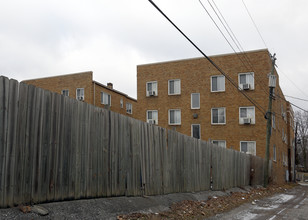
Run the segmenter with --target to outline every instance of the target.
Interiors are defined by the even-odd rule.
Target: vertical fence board
[[[44,118],[43,116],[42,129],[43,129],[42,134],[42,140],[43,144],[41,146],[41,158],[42,156],[40,172],[42,177],[41,184],[41,196],[40,201],[43,202],[49,200],[47,199],[49,188],[49,179],[50,175],[49,175],[51,167],[50,164],[50,157],[52,153],[51,147],[51,143],[50,143],[52,131],[51,132],[52,116],[52,101],[51,92],[45,90],[43,96],[45,97],[44,100],[43,104],[44,108],[42,108],[43,110]]]
[[[14,80],[10,80],[9,83],[8,111],[7,118],[8,116],[7,127],[7,139],[6,137],[7,142],[5,148],[6,146],[6,153],[5,168],[6,172],[5,179],[5,187],[4,189],[6,193],[5,193],[7,205],[11,207],[14,205],[13,197],[14,195],[14,180],[15,174],[14,176],[15,168],[15,161],[16,139],[17,126],[18,104],[18,82]]]
[[[0,207],[7,207],[6,191],[5,187],[6,175],[6,162],[8,159],[6,155],[7,154],[6,150],[7,142],[7,136],[8,116],[8,112],[9,90],[9,82],[8,78],[1,76],[0,79],[0,160],[1,167],[0,174]]]
[[[15,186],[16,186],[14,190],[14,205],[16,205],[21,204],[24,200],[23,196],[24,192],[23,193],[24,177],[24,172],[26,168],[22,165],[24,165],[25,157],[25,146],[26,148],[25,142],[26,138],[25,133],[26,133],[27,103],[27,98],[28,88],[26,84],[22,83],[19,86],[19,109],[17,118],[18,124],[17,140],[16,141],[17,145],[16,154],[15,168],[16,166],[15,177]],[[1,151],[1,145],[0,147],[0,153]],[[1,155],[0,158],[2,159]]]
[[[39,172],[39,165],[40,149],[39,147],[41,135],[40,130],[40,119],[41,115],[40,112],[40,108],[42,104],[41,102],[42,90],[38,88],[35,88],[34,91],[35,91],[34,98],[35,103],[33,106],[32,114],[33,122],[31,125],[31,130],[30,134],[31,134],[30,142],[29,146],[31,150],[30,153],[32,160],[30,160],[30,163],[32,163],[31,181],[30,185],[31,189],[31,202],[35,202],[34,203],[38,202],[38,191],[39,177],[40,179]],[[30,108],[32,108],[31,105]]]

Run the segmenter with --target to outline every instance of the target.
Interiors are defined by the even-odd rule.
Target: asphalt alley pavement
[[[299,220],[304,220],[308,219],[308,184],[303,183],[289,190],[284,193],[277,194],[271,197],[265,198],[261,200],[255,202],[255,204],[250,203],[244,204],[239,207],[225,213],[219,214],[213,217],[207,219],[212,220],[231,220],[229,219],[238,220],[278,220],[282,219]]]
[[[85,220],[100,219],[116,219],[117,216],[123,214],[127,214],[135,212],[142,213],[159,213],[168,210],[172,204],[185,200],[202,201],[207,200],[209,196],[224,196],[230,194],[230,192],[244,192],[251,187],[246,187],[246,189],[234,188],[225,192],[219,191],[207,191],[195,193],[180,193],[156,196],[138,197],[120,197],[104,198],[70,201],[47,203],[38,205],[41,207],[48,210],[49,214],[45,216],[41,216],[33,212],[24,213],[17,207],[4,209],[0,209],[0,219],[26,219],[24,220],[33,219],[81,219]]]

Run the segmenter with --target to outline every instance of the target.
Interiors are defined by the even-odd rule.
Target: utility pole
[[[268,183],[269,159],[270,139],[271,135],[272,117],[272,100],[274,88],[276,87],[276,76],[274,75],[275,63],[276,59],[275,56],[276,54],[272,55],[274,56],[271,55],[272,67],[271,73],[269,75],[269,97],[268,110],[265,116],[265,117],[267,120],[267,124],[266,143],[266,150],[265,161],[264,180],[264,187],[267,187]]]
[[[297,136],[298,122],[296,122],[295,136],[294,145],[294,149],[295,147],[294,152],[294,156],[293,171],[293,181],[296,182],[296,173],[297,159],[296,160],[297,156],[297,143],[298,139],[297,141]]]

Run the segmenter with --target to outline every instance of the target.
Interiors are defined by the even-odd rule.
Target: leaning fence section
[[[193,192],[212,189],[219,190],[251,184],[259,184],[263,182],[263,159],[249,156],[239,152],[214,146],[210,143],[192,138],[185,135],[143,122],[57,94],[1,76],[0,81],[0,207],[6,207],[24,203],[36,203],[74,199],[119,196],[130,196],[153,195],[182,192]],[[254,170],[253,177],[250,170]]]

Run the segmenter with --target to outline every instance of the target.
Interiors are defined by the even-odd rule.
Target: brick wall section
[[[93,104],[92,79],[93,72],[89,71],[90,72],[84,72],[80,73],[63,75],[59,76],[42,78],[38,79],[28,80],[22,81],[25,83],[29,84],[54,92],[61,94],[61,90],[68,89],[69,91],[69,96],[72,98],[76,98],[76,89],[79,88],[84,88],[85,97],[84,101],[88,103]]]
[[[253,125],[239,125],[239,107],[245,107],[254,106],[225,78],[225,92],[211,92],[211,76],[218,75],[222,75],[204,58],[191,59],[142,65],[137,66],[137,88],[138,110],[137,118],[146,122],[146,110],[158,110],[158,125],[170,129],[175,129],[180,132],[190,136],[192,124],[201,124],[201,139],[208,140],[226,140],[227,147],[240,151],[240,141],[256,141],[256,155],[265,158],[266,134],[266,121],[264,118],[264,113],[255,108],[255,113],[256,123]],[[211,57],[216,64],[238,84],[238,73],[254,72],[254,81],[255,89],[246,93],[259,104],[265,113],[268,107],[268,74],[271,70],[271,61],[267,50],[246,52],[247,58],[241,55],[230,54],[215,56]],[[287,131],[287,123],[280,116],[282,104],[286,112],[286,102],[277,97],[273,102],[273,111],[276,112],[276,129],[273,129],[271,141],[270,155],[273,156],[273,145],[276,144],[276,151],[277,159],[273,164],[274,170],[278,169],[280,173],[275,176],[275,181],[283,181],[285,178],[284,172],[287,167],[282,164],[283,154],[287,155],[287,144],[282,141],[282,130]],[[211,107],[226,107],[226,125],[211,125]],[[168,109],[181,109],[181,125],[172,126],[168,125]],[[181,79],[181,95],[168,95],[168,79]],[[158,85],[158,96],[146,97],[146,82],[157,81]],[[200,93],[200,109],[195,110],[191,108],[191,93]],[[276,94],[285,99],[277,81]],[[193,114],[198,113],[198,118],[194,119]],[[247,64],[246,59],[248,59],[252,65]],[[245,61],[245,66],[241,61],[241,59]]]
[[[137,100],[132,98],[125,94],[114,89],[109,88],[106,86],[97,82],[93,81],[93,72],[89,71],[90,72],[86,72],[71,74],[43,78],[23,81],[28,84],[31,84],[35,86],[61,94],[61,90],[68,89],[69,91],[69,96],[72,98],[76,98],[76,88],[84,88],[84,94],[85,102],[92,104],[99,107],[105,107],[101,102],[101,92],[105,92],[111,95],[111,104],[110,110],[132,117],[134,117],[135,109],[137,104]],[[133,106],[133,110],[132,114],[126,113],[126,103],[131,103]],[[123,108],[121,108],[120,103],[121,98],[123,101]]]
[[[136,110],[137,104],[137,100],[134,99],[130,97],[125,94],[109,88],[108,87],[96,82],[94,82],[95,92],[95,105],[99,107],[105,107],[101,102],[101,92],[107,93],[107,94],[111,95],[111,103],[110,110],[114,111],[127,116],[134,117]],[[126,104],[128,103],[132,104],[132,114],[126,112]],[[121,107],[121,99],[123,102],[123,107]]]

